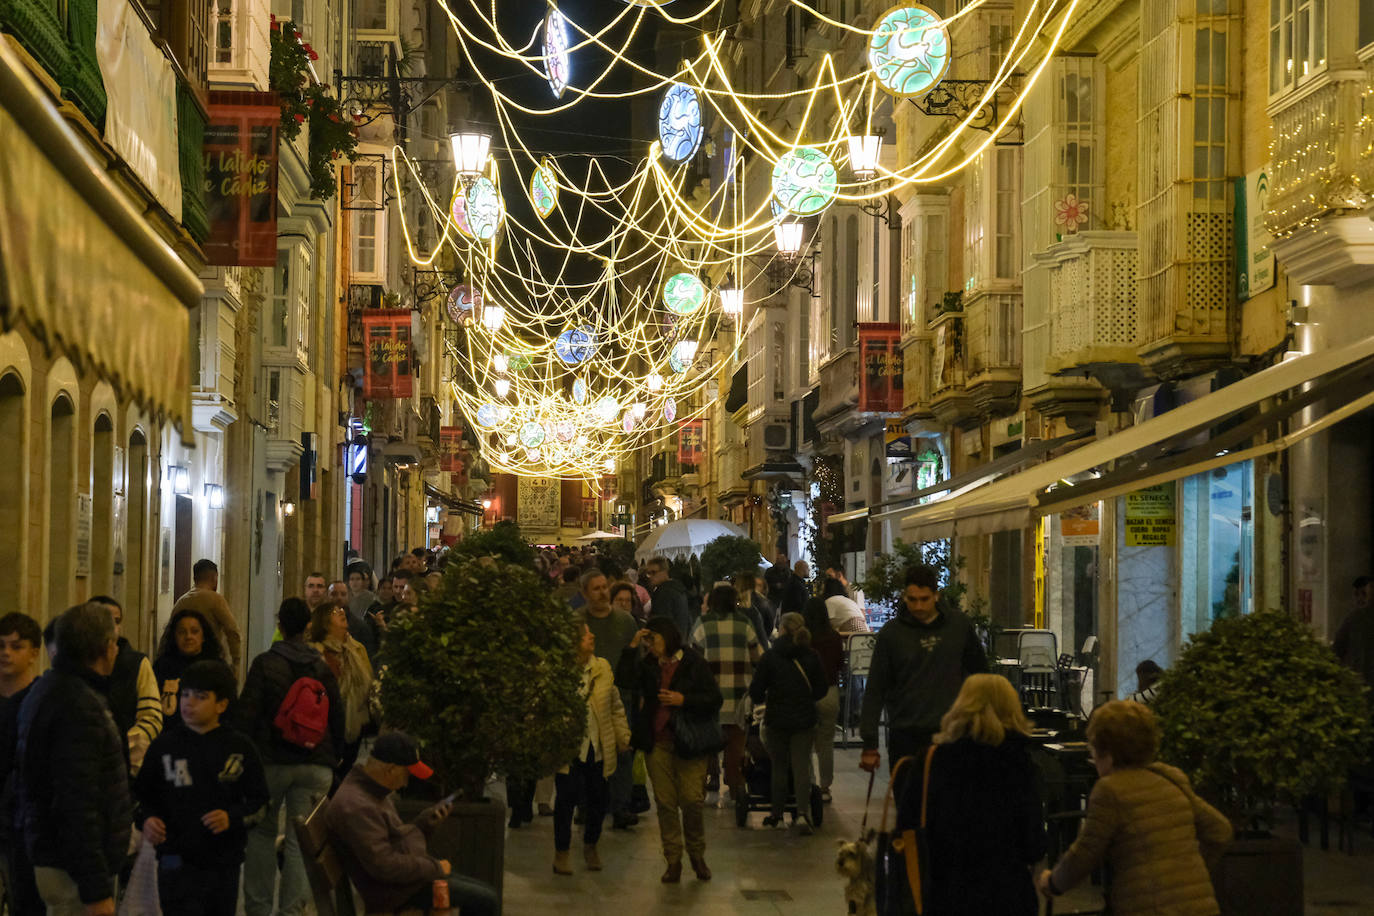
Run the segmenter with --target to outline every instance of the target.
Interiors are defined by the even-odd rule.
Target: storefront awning
[[[90,367],[151,414],[172,421],[190,443],[189,308],[198,305],[204,289],[196,275],[156,233],[52,103],[9,46],[0,41],[0,323],[6,330],[22,323],[69,354],[74,362]]]
[[[1042,516],[1284,449],[1374,405],[1374,337],[1344,347],[1288,360],[1157,417],[1093,442],[1021,473],[917,508],[902,519],[902,537],[918,541],[1023,528]],[[1322,417],[1282,430],[1282,426],[1314,403],[1325,406]],[[1211,431],[1200,446],[1190,441]]]
[[[1073,433],[1052,439],[1035,441],[1023,447],[963,473],[886,502],[829,516],[828,521],[833,524],[869,517],[875,520],[908,512],[913,502],[947,492],[953,497],[1013,472],[1030,462],[1038,459],[1058,448],[1089,435],[1087,431]]]

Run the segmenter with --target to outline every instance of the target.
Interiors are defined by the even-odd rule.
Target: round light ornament
[[[597,401],[595,408],[596,413],[599,419],[604,423],[611,423],[615,421],[620,409],[617,399],[614,396],[606,395]]]
[[[482,176],[473,182],[467,198],[467,209],[473,234],[479,241],[488,242],[495,238],[504,216],[504,207],[496,186],[489,178]]]
[[[707,290],[701,280],[692,273],[683,272],[672,275],[665,283],[663,290],[663,300],[668,309],[679,315],[690,315],[702,306],[707,296]]]
[[[578,378],[573,381],[572,388],[572,397],[575,404],[582,405],[586,403],[588,395],[587,385],[583,379]]]
[[[488,402],[480,405],[476,413],[477,423],[481,426],[487,428],[493,428],[499,425],[501,419],[499,408],[493,403]]]
[[[583,327],[565,330],[554,342],[555,354],[561,361],[570,366],[574,366],[583,362],[591,356],[595,347],[593,338],[589,330]]]
[[[664,404],[662,412],[665,422],[671,423],[675,420],[677,413],[677,405],[675,399],[669,398]]]
[[[627,434],[632,433],[635,427],[636,420],[632,412],[627,410],[623,415],[622,424],[623,431]]]
[[[833,203],[839,188],[838,172],[832,160],[817,147],[802,146],[784,154],[774,166],[771,179],[773,198],[780,210],[799,216],[809,216],[823,211]]]
[[[544,441],[546,437],[546,432],[541,424],[532,421],[524,423],[520,431],[520,443],[528,449],[537,449]]]
[[[471,319],[475,307],[480,301],[480,295],[464,284],[460,284],[451,291],[447,300],[447,311],[451,319],[456,323],[462,324]]]
[[[672,349],[669,356],[669,365],[673,372],[680,374],[685,373],[695,359],[696,341],[679,341]]]
[[[553,425],[555,436],[559,441],[565,443],[572,442],[576,434],[576,428],[574,423],[570,420],[565,419],[557,421]]]
[[[530,199],[537,214],[541,219],[546,219],[556,209],[558,196],[558,186],[555,173],[550,163],[545,158],[532,173],[529,184]]]
[[[703,138],[702,110],[699,98],[695,90],[686,84],[674,83],[666,91],[659,109],[658,128],[661,148],[664,156],[672,161],[680,163],[687,161],[695,154]]]
[[[547,82],[556,98],[561,98],[568,85],[570,77],[570,59],[568,30],[565,18],[556,7],[550,6],[544,22],[544,32],[543,51]]]
[[[450,213],[454,224],[461,234],[469,238],[473,238],[473,232],[469,216],[466,194],[461,188],[455,195],[450,206]]]
[[[918,97],[930,91],[945,75],[951,59],[948,30],[937,13],[921,5],[897,6],[883,15],[870,39],[868,53],[869,64],[879,85],[892,95],[905,98]]]

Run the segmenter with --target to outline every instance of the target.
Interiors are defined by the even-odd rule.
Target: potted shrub
[[[574,758],[585,727],[586,711],[580,695],[581,671],[575,656],[580,633],[574,614],[550,594],[533,570],[495,557],[452,557],[438,586],[423,596],[415,612],[394,619],[387,634],[386,654],[390,661],[381,675],[380,697],[385,727],[401,728],[423,741],[425,759],[436,769],[425,800],[402,805],[412,811],[456,789],[460,799],[453,815],[431,839],[432,851],[451,860],[459,872],[502,886],[505,807],[485,799],[484,788],[490,774],[529,780],[545,776]]]
[[[757,572],[762,564],[762,553],[758,543],[747,537],[735,535],[723,535],[712,540],[705,545],[700,554],[701,576],[701,588],[704,594],[715,582],[732,578],[736,574],[744,572]]]
[[[1351,768],[1363,759],[1369,744],[1370,713],[1366,688],[1305,625],[1278,611],[1268,611],[1216,621],[1208,632],[1194,635],[1162,682],[1153,705],[1162,725],[1161,758],[1187,771],[1198,791],[1232,819],[1238,836],[1214,877],[1219,901],[1224,914],[1303,913],[1301,851],[1296,842],[1275,838],[1271,832],[1277,806],[1340,790]]]

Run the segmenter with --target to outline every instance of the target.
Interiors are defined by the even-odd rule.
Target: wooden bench
[[[353,889],[337,852],[329,841],[324,817],[330,800],[324,798],[306,819],[295,818],[293,824],[309,881],[317,916],[351,916],[355,913]],[[369,913],[368,916],[423,916],[423,910],[408,909],[391,913]]]

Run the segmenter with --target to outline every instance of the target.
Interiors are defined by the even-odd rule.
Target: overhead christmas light
[[[502,353],[495,353],[492,358],[493,369],[500,373],[504,373],[508,371],[509,363],[507,356]]]
[[[736,285],[731,275],[718,289],[722,310],[726,315],[737,316],[743,313],[744,290]]]
[[[460,177],[467,179],[474,179],[485,171],[490,150],[491,134],[476,128],[469,129],[449,135],[455,167]]]
[[[850,168],[854,178],[860,181],[870,181],[877,176],[883,138],[880,132],[859,135],[851,135],[848,139]]]
[[[496,332],[504,325],[506,317],[506,312],[504,306],[488,303],[483,307],[482,320],[484,325],[490,332]]]
[[[497,396],[503,398],[507,396],[510,390],[511,384],[510,380],[506,378],[499,378],[494,381],[494,389]]]

